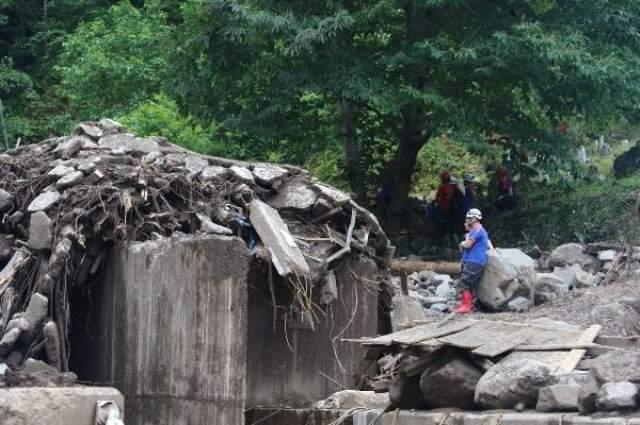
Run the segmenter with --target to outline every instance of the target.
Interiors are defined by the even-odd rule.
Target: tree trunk
[[[417,161],[417,155],[427,141],[429,136],[425,131],[425,118],[421,107],[409,106],[402,111],[403,123],[398,143],[399,144],[395,159],[396,166],[396,170],[392,185],[387,213],[387,222],[388,226],[393,227],[401,226],[405,221],[407,210],[407,203],[409,196],[411,185],[411,181]]]
[[[360,164],[360,154],[357,136],[356,123],[356,115],[355,106],[351,100],[344,98],[340,100],[341,124],[341,135],[343,140],[345,151],[347,171],[347,176],[352,190],[357,196],[360,203],[366,204],[366,189]]]

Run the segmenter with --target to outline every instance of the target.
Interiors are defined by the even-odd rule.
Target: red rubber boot
[[[470,290],[467,289],[462,292],[461,297],[460,304],[453,310],[455,313],[464,314],[471,313],[473,310],[473,296]]]

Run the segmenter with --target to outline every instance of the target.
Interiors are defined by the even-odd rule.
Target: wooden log
[[[395,272],[405,272],[412,273],[427,270],[439,273],[457,276],[461,274],[460,264],[456,262],[436,261],[438,262],[422,261],[396,260],[391,261],[391,270]]]

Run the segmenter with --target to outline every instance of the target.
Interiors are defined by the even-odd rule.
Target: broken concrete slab
[[[220,180],[224,180],[228,175],[228,169],[224,167],[215,165],[213,166],[209,166],[203,169],[201,173],[201,178],[205,181]]]
[[[75,171],[75,169],[76,168],[63,165],[57,165],[57,166],[52,169],[52,170],[48,172],[48,175],[53,177],[60,178],[65,176],[70,173]]]
[[[102,387],[72,387],[70,388],[20,388],[0,389],[0,423],[7,425],[33,425],[37,424],[58,425],[95,425],[96,402],[107,400],[113,400],[122,411],[124,407],[124,399],[121,393],[114,388]]]
[[[281,167],[275,165],[269,164],[257,164],[253,169],[253,174],[256,181],[260,184],[265,186],[270,187],[277,181],[283,179],[288,176],[288,171]]]
[[[209,162],[202,157],[195,155],[187,155],[184,161],[184,165],[187,170],[192,174],[196,174],[202,172],[205,168],[209,166]]]
[[[286,183],[280,190],[278,194],[269,202],[271,206],[277,209],[288,210],[308,211],[315,205],[318,195],[303,179],[295,178]]]
[[[249,207],[250,211],[250,220],[260,238],[271,254],[273,264],[278,272],[282,276],[288,276],[292,275],[301,277],[310,275],[310,269],[308,265],[287,226],[276,209],[272,208],[264,202],[256,199],[251,202]]]
[[[84,173],[81,171],[74,171],[60,178],[56,183],[56,189],[62,190],[66,188],[71,187],[81,182],[84,177]]]
[[[157,151],[161,151],[160,147],[157,142],[148,138],[142,138],[129,134],[113,134],[100,138],[98,143],[100,147],[115,150],[119,150],[125,153],[130,152],[148,153]]]
[[[45,250],[50,249],[53,238],[53,222],[44,211],[39,211],[31,215],[29,230],[29,239],[27,243],[30,248],[37,250]]]
[[[44,211],[48,209],[61,199],[60,193],[56,191],[46,191],[37,196],[28,206],[27,211],[30,212]]]
[[[255,184],[254,176],[250,170],[244,167],[236,166],[231,166],[229,169],[230,174],[239,181],[243,183],[251,185]]]

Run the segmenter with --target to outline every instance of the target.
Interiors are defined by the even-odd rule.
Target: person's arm
[[[462,249],[471,249],[475,244],[476,243],[475,238],[476,237],[474,233],[470,232],[465,240],[458,245]]]

